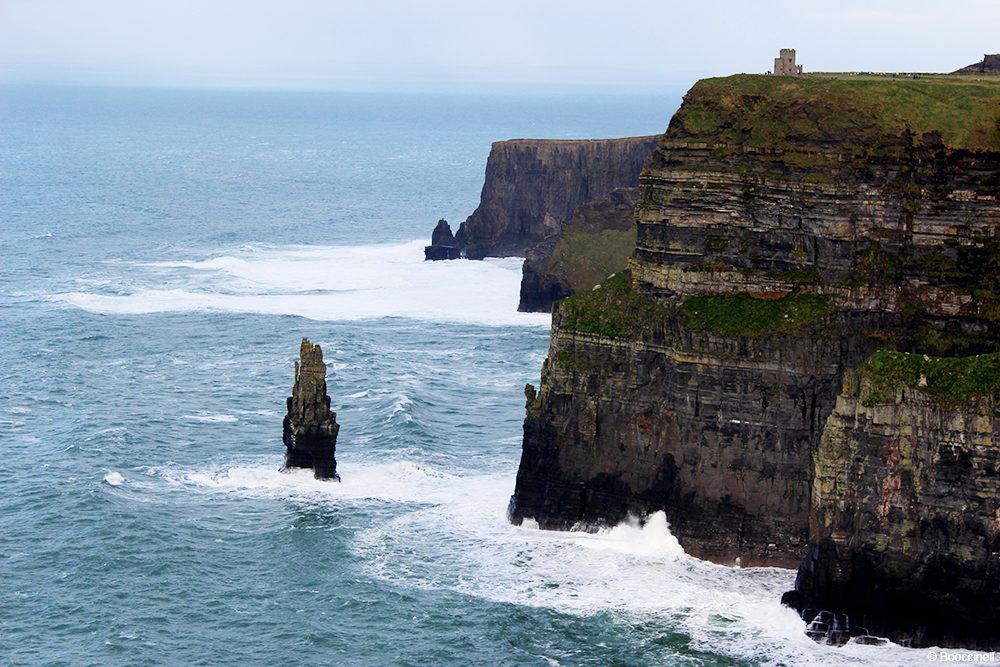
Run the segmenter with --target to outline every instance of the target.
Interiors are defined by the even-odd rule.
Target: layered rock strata
[[[619,188],[635,187],[639,175],[655,145],[655,136],[599,140],[510,140],[493,143],[487,162],[486,173],[479,206],[461,226],[458,234],[466,256],[472,259],[507,256],[523,256],[528,248],[557,233],[580,206],[605,196]]]
[[[283,421],[283,442],[286,448],[284,469],[293,468],[312,468],[317,479],[331,479],[339,481],[335,455],[339,426],[336,420],[336,414],[330,410],[330,399],[327,394],[326,377],[326,367],[320,345],[311,343],[308,339],[303,339],[300,348],[300,360],[295,363],[295,376],[292,395],[286,399],[287,413]]]
[[[854,373],[848,377],[825,427],[815,456],[811,513],[811,546],[798,572],[796,594],[787,598],[809,619],[823,610],[833,609],[845,617],[848,634],[872,633],[909,646],[959,646],[984,650],[1000,650],[1000,399],[998,392],[948,405],[928,394],[917,379],[916,385],[880,390],[876,381]]]
[[[877,349],[898,349],[930,354],[975,354],[997,350],[1000,336],[1000,86],[954,78],[894,80],[859,77],[738,77],[701,81],[688,94],[640,180],[636,246],[629,273],[617,275],[597,289],[556,304],[550,349],[539,389],[529,388],[523,452],[509,515],[515,523],[530,517],[549,528],[592,527],[663,509],[684,549],[695,555],[726,563],[794,565],[807,553],[810,535],[811,492],[821,437],[846,375]],[[975,567],[970,580],[991,587],[986,571]],[[882,527],[858,527],[867,539],[877,539]],[[977,530],[956,524],[959,533]]]

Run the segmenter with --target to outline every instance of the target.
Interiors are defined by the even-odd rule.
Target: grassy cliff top
[[[699,81],[688,93],[668,132],[668,138],[744,145],[766,148],[785,148],[800,143],[844,143],[865,146],[887,136],[899,136],[908,130],[918,136],[936,132],[947,147],[974,150],[1000,150],[1000,77],[943,75],[893,76],[861,75],[815,75],[799,77],[756,75],[736,75]]]
[[[945,406],[962,407],[975,398],[1000,391],[1000,354],[986,354],[963,357],[936,357],[892,351],[880,351],[871,356],[860,368],[861,374],[871,382],[875,389],[871,395],[863,397],[862,402],[870,407],[889,399],[899,388],[906,387],[923,391],[933,397]]]
[[[670,317],[672,311],[643,297],[632,289],[630,272],[626,270],[610,276],[592,290],[566,298],[556,304],[559,316],[559,325],[567,330],[626,340],[639,340],[647,337],[651,328],[659,326]]]

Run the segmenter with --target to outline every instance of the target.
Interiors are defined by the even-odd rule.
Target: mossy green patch
[[[868,407],[884,402],[900,388],[907,387],[925,392],[946,406],[959,407],[978,397],[988,395],[1000,389],[1000,353],[983,354],[964,357],[930,357],[925,355],[891,351],[880,351],[871,356],[859,369],[862,376],[867,379],[874,390],[862,397],[862,403]]]
[[[560,325],[563,329],[613,338],[631,340],[645,339],[652,328],[666,321],[673,311],[652,301],[632,290],[630,272],[622,271],[608,278],[595,289],[568,298],[557,303]]]
[[[706,295],[690,297],[682,303],[681,308],[690,326],[695,328],[708,329],[721,334],[755,337],[775,333],[791,333],[834,312],[835,308],[825,295],[793,293],[775,299],[757,298],[748,294],[726,295]]]
[[[610,274],[624,269],[627,265],[627,261],[634,249],[636,240],[636,232],[634,225],[629,230],[607,229],[594,233],[568,228],[553,252],[549,265],[551,272],[564,278],[567,285],[575,292],[587,290],[599,283]]]
[[[755,147],[782,149],[803,142],[814,145],[837,144],[843,149],[857,148],[864,153],[886,136],[901,136],[908,131],[919,137],[926,133],[937,133],[947,147],[977,150],[1000,150],[1000,77],[976,77],[945,75],[899,76],[816,75],[803,77],[783,77],[751,75],[700,80],[689,92],[671,127],[673,134],[691,140]]]

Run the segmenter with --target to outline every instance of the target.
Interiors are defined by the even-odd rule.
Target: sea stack
[[[295,375],[292,395],[287,398],[287,413],[283,422],[283,441],[286,447],[284,470],[291,468],[312,468],[317,479],[341,481],[336,469],[335,449],[339,428],[335,413],[330,410],[330,401],[326,386],[326,370],[321,347],[304,338],[300,347],[300,361],[295,363]]]
[[[425,260],[435,261],[444,260],[460,259],[462,255],[462,251],[460,239],[456,239],[448,223],[445,219],[440,219],[432,233],[432,241],[431,245],[425,247]]]

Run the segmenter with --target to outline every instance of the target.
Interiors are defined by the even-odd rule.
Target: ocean
[[[518,313],[519,259],[424,263],[421,251],[439,217],[457,226],[476,206],[491,141],[510,138],[593,138],[662,133],[684,90],[578,92],[511,89],[462,93],[270,93],[81,88],[2,87],[0,99],[0,665],[925,665],[927,653],[893,646],[828,648],[806,639],[803,622],[777,601],[794,584],[793,570],[719,567],[685,556],[662,515],[590,534],[510,526],[504,517],[519,459],[525,383],[536,383],[548,343],[548,316]],[[337,455],[342,484],[315,481],[308,472],[282,473],[281,421],[301,337],[322,343],[329,369],[328,388],[341,427]]]

